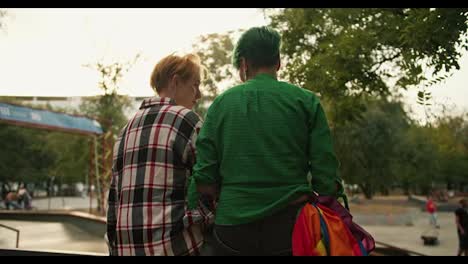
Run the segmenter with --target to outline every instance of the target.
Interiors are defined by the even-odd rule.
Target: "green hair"
[[[279,58],[281,39],[280,33],[269,27],[264,26],[262,27],[255,27],[251,28],[242,34],[237,43],[233,51],[232,62],[236,69],[240,69],[240,58],[243,57],[254,67],[273,66],[278,62]]]

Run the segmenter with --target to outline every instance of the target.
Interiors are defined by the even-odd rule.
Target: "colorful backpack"
[[[329,197],[319,196],[311,202],[306,204],[299,213],[294,227],[292,241],[293,256],[366,256],[374,249],[375,243],[371,235],[352,221],[352,217],[349,213],[335,198]]]

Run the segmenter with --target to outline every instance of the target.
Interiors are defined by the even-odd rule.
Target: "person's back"
[[[18,200],[18,196],[17,193],[10,191],[12,192],[8,192],[6,196],[5,200],[9,202],[16,201]]]
[[[430,224],[437,228],[440,228],[439,224],[438,226],[437,215],[437,207],[432,197],[428,196],[426,204],[426,210],[429,214],[429,216]]]
[[[20,204],[19,206],[18,200],[19,198],[17,193],[12,191],[10,191],[6,196],[5,200],[5,204],[7,209],[20,209]]]
[[[175,69],[177,65],[182,69],[193,62],[187,62],[185,57],[168,56],[156,65],[153,76],[174,80],[174,86],[165,84],[164,89],[156,91],[162,96],[145,99],[136,115],[125,126],[115,144],[114,151],[113,175],[109,196],[109,204],[107,228],[107,237],[112,255],[197,255],[203,242],[202,224],[207,221],[209,211],[187,211],[185,199],[186,183],[195,159],[194,143],[201,123],[200,117],[189,109],[199,97],[199,92],[197,87],[197,96],[191,94],[193,87],[192,80],[197,74],[187,80],[180,78],[180,73],[167,73],[166,69]],[[163,95],[174,90],[181,92],[189,88],[180,98],[176,95],[170,98]]]
[[[245,83],[231,89],[219,96],[213,104],[211,111],[218,113],[207,125],[217,129],[213,137],[221,158],[220,162],[219,175],[222,179],[222,189],[217,209],[216,224],[241,224],[258,219],[271,214],[296,198],[301,193],[310,193],[310,186],[306,176],[311,168],[309,167],[310,148],[328,147],[321,141],[309,142],[314,124],[309,122],[322,114],[318,98],[311,92],[285,82],[277,81],[274,77],[267,74],[259,74]],[[333,170],[336,164],[330,148],[329,152],[315,158],[320,160],[322,168],[328,167]],[[331,190],[323,190],[318,186],[314,186],[326,193]],[[231,208],[240,208],[232,211]]]
[[[436,212],[436,209],[434,201],[430,198],[429,197],[426,203],[426,208],[427,212],[431,214]]]
[[[220,184],[220,191],[216,214],[214,233],[216,254],[227,255],[278,255],[291,254],[291,244],[292,230],[298,210],[307,200],[313,189],[321,195],[337,196],[342,189],[337,173],[338,163],[333,152],[330,132],[324,112],[318,99],[313,93],[288,83],[277,81],[276,72],[279,68],[279,51],[280,37],[273,30],[263,27],[249,29],[241,37],[234,51],[234,64],[239,70],[241,79],[244,83],[228,90],[216,98],[208,110],[206,118],[197,141],[197,161],[194,167],[192,186],[196,186],[199,192],[204,193],[207,186]],[[192,207],[198,196],[190,195],[189,201]],[[312,178],[312,185],[308,181],[307,175],[310,171]]]

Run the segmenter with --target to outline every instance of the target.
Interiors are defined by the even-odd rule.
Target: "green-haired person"
[[[338,162],[334,154],[329,126],[318,97],[312,92],[289,83],[278,80],[277,73],[280,67],[280,51],[281,37],[276,31],[268,27],[254,27],[243,33],[235,46],[233,53],[233,63],[239,73],[242,84],[232,87],[216,98],[208,110],[205,121],[196,142],[197,158],[192,174],[189,192],[189,207],[196,206],[198,193],[215,194],[218,198],[213,236],[214,254],[219,255],[290,255],[292,231],[298,211],[308,199],[309,195],[314,191],[321,195],[338,197],[343,190],[338,175]],[[312,178],[311,182],[307,179],[310,172]]]

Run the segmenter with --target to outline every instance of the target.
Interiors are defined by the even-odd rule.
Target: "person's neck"
[[[160,91],[158,94],[159,97],[162,98],[167,98],[174,99],[174,97],[170,95],[167,91],[168,90],[162,90],[164,91]]]
[[[275,69],[269,68],[261,68],[257,70],[250,74],[249,75],[247,79],[248,80],[252,79],[259,74],[267,74],[277,79],[277,71]]]

